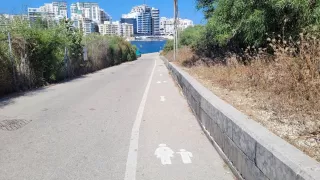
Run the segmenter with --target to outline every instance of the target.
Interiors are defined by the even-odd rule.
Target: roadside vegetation
[[[197,0],[197,8],[203,11],[207,20],[207,25],[190,28],[181,33],[179,55],[176,62],[216,94],[259,122],[272,131],[320,162],[320,24],[320,2],[311,0],[296,0],[292,1],[280,0],[252,1],[240,0]],[[173,55],[171,46],[163,50],[167,58],[172,59]]]
[[[18,17],[16,17],[13,21],[0,16],[0,96],[6,94],[26,90],[43,86],[49,83],[55,83],[65,79],[75,77],[128,61],[136,60],[135,49],[130,43],[119,37],[114,37],[102,36],[98,34],[91,34],[83,37],[83,32],[72,27],[72,22],[64,20],[58,23],[39,20],[36,22],[31,23]],[[87,48],[88,59],[84,61],[84,48]],[[10,32],[12,51],[10,52],[8,36]]]

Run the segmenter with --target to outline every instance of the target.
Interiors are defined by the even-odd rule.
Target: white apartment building
[[[133,25],[131,24],[125,23],[121,23],[118,21],[113,22],[109,21],[105,21],[104,24],[100,24],[99,26],[99,30],[100,34],[104,35],[115,36],[128,37],[132,37],[133,35]]]
[[[81,17],[83,17],[89,19],[98,24],[102,23],[101,22],[101,11],[99,6],[98,3],[92,3],[88,2],[82,3],[83,2],[79,2],[71,4],[70,8],[71,12],[71,20],[77,20]]]
[[[160,33],[163,35],[170,35],[172,34],[173,36],[174,32],[174,19],[172,18],[170,19],[165,17],[161,17],[160,20]]]
[[[130,38],[128,37],[133,37],[134,33],[134,29],[133,24],[123,23],[121,25],[121,34],[122,32],[121,36],[123,37]]]
[[[193,21],[188,19],[179,19],[179,26],[177,26],[183,30],[189,27],[193,27],[194,25]]]
[[[103,35],[108,35],[110,36],[115,35],[120,36],[121,34],[121,32],[120,23],[118,22],[105,21],[104,24],[100,24],[99,27],[99,33]]]
[[[77,28],[77,29],[81,29],[84,35],[86,35],[90,34],[94,32],[96,32],[96,23],[94,22],[90,19],[82,17],[83,18],[78,19],[74,21],[73,22],[73,26]]]
[[[63,1],[58,1],[60,2],[45,3],[44,6],[40,6],[39,8],[28,8],[28,17],[30,21],[34,21],[39,18],[58,21],[64,18],[67,18],[67,3]]]
[[[70,9],[71,15],[71,19],[74,23],[74,26],[77,28],[82,29],[85,35],[92,33],[96,31],[95,26],[99,26],[105,22],[106,21],[111,21],[111,16],[104,11],[104,10],[99,7],[98,3],[84,2],[79,2],[71,4]]]
[[[151,9],[152,19],[152,35],[159,35],[160,33],[160,13],[159,9],[153,8]]]
[[[161,17],[160,20],[160,33],[163,35],[173,35],[174,33],[174,19],[172,18]],[[179,30],[183,30],[189,27],[190,27],[194,26],[193,21],[188,19],[183,19],[179,18],[178,21],[178,28]]]
[[[40,11],[44,12],[44,13],[50,17],[53,17],[55,19],[62,19],[67,17],[67,3],[62,1],[58,1],[60,2],[45,3],[44,6],[39,7]]]

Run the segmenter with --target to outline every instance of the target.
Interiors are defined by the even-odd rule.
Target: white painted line
[[[163,76],[161,73],[160,76]]]
[[[136,178],[137,158],[138,152],[139,136],[139,132],[143,114],[146,102],[151,84],[154,73],[156,66],[156,58],[155,61],[154,66],[147,85],[140,104],[136,117],[132,130],[128,155],[127,159],[125,176],[124,180],[135,180]]]
[[[180,149],[180,152],[177,152],[177,154],[180,154],[183,162],[185,164],[190,164],[192,163],[191,159],[193,156],[193,154],[192,153],[187,151],[184,149]]]
[[[161,81],[157,81],[157,84],[161,84]]]
[[[163,81],[163,83],[167,83],[167,81]]]
[[[172,164],[171,159],[172,158],[174,157],[174,153],[171,148],[167,147],[167,145],[165,144],[159,144],[159,146],[155,151],[155,156],[159,159],[161,159],[161,163],[164,165],[168,165]]]
[[[165,97],[166,96],[160,96],[160,101],[163,102],[166,100]]]

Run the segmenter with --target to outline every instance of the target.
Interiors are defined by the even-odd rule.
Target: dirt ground
[[[320,110],[311,112],[307,111],[303,108],[293,106],[294,103],[289,102],[281,96],[275,95],[274,92],[264,91],[255,87],[249,87],[246,85],[241,85],[241,80],[230,77],[224,77],[232,80],[227,82],[223,80],[224,72],[218,67],[210,67],[201,65],[191,66],[189,67],[183,66],[181,62],[175,62],[182,68],[194,77],[206,87],[222,99],[231,104],[236,108],[274,133],[287,141],[299,149],[320,162]],[[170,59],[171,55],[166,57]]]

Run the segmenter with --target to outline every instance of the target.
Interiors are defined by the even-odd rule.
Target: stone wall
[[[215,147],[231,168],[238,177],[248,180],[320,180],[320,163],[319,163],[268,130],[255,121],[250,119],[245,115],[233,107],[216,96],[188,74],[175,65],[169,62],[163,57],[161,57],[177,83],[181,88],[191,108],[205,132]]]

